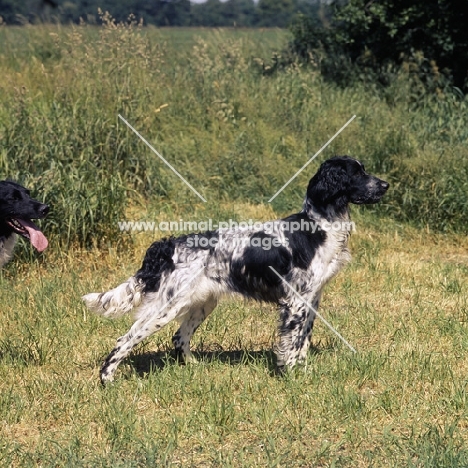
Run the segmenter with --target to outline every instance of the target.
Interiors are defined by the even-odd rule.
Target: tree
[[[295,0],[259,0],[257,8],[258,19],[259,19],[258,25],[266,27],[288,27],[296,10],[296,4]]]
[[[256,7],[253,0],[228,0],[223,3],[223,15],[226,21],[226,26],[236,26],[245,27],[254,25],[256,21]]]
[[[223,4],[218,0],[207,0],[206,2],[192,5],[191,13],[192,25],[203,26],[213,26],[211,27],[225,26],[225,21],[223,17]]]
[[[18,5],[18,2],[15,0],[0,0],[0,15],[6,24],[19,24],[19,16],[27,15],[27,10],[25,5]]]
[[[432,61],[441,70],[445,70],[457,87],[466,89],[468,66],[468,20],[468,11],[465,0],[351,0],[345,3],[335,2],[332,6],[330,28],[320,25],[303,16],[293,27],[294,40],[292,46],[298,54],[305,55],[310,51],[322,48],[326,58],[324,63],[330,73],[334,69],[339,77],[339,68],[347,60],[358,67],[372,69],[378,73],[389,64],[400,64],[420,53],[428,62]],[[334,68],[330,58],[334,60],[338,66]]]

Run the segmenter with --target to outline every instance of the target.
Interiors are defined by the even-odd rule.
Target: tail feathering
[[[108,318],[117,318],[129,313],[132,309],[140,304],[142,297],[143,284],[133,276],[125,282],[113,289],[103,293],[90,293],[82,297],[86,305],[91,311]]]

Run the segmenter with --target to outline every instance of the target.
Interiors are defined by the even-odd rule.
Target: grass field
[[[340,89],[323,82],[317,72],[297,64],[269,76],[272,54],[284,45],[287,34],[283,31],[138,30],[109,24],[105,29],[52,27],[0,28],[2,72],[0,86],[5,98],[0,104],[0,176],[20,180],[53,207],[44,229],[52,244],[40,257],[21,241],[14,259],[0,273],[0,466],[138,467],[143,466],[216,467],[468,467],[468,357],[468,243],[466,236],[468,173],[466,100],[427,96],[403,75],[387,91],[361,87]],[[274,374],[277,313],[271,306],[240,301],[223,302],[196,334],[192,346],[200,364],[180,366],[171,353],[172,324],[137,348],[118,370],[115,383],[103,389],[99,382],[99,366],[118,338],[130,327],[130,318],[112,322],[90,314],[79,300],[83,294],[110,288],[134,273],[155,233],[123,234],[116,228],[119,220],[271,219],[299,209],[308,179],[325,157],[347,153],[362,159],[369,170],[393,183],[381,206],[352,208],[357,230],[350,239],[354,260],[325,290],[321,312],[358,351],[353,355],[322,323],[317,322],[307,363],[281,379]],[[116,117],[122,112],[209,201],[204,205]],[[266,201],[355,113],[358,118],[271,205]]]
[[[81,294],[111,286],[133,273],[151,236],[140,233],[135,254],[77,250],[47,254],[42,262],[13,262],[0,279],[2,318],[0,326],[1,462],[3,466],[276,466],[288,467],[369,466],[457,467],[468,464],[467,437],[467,298],[468,270],[467,241],[464,237],[431,235],[388,222],[382,228],[357,215],[357,231],[352,239],[353,262],[327,289],[321,311],[358,351],[354,355],[318,321],[306,366],[281,379],[273,375],[276,314],[271,306],[239,302],[224,302],[194,337],[193,348],[202,362],[196,365],[180,366],[171,354],[172,325],[141,345],[119,369],[114,385],[102,389],[98,374],[100,363],[129,325],[129,320],[107,321],[89,314],[80,302]]]

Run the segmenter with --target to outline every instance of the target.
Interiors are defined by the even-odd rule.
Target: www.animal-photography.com
[[[330,2],[258,0],[133,2],[88,0],[29,0],[17,3],[0,0],[0,90],[0,464],[5,466],[142,467],[468,467],[467,400],[468,344],[468,107],[467,103],[468,39],[464,10],[454,1],[415,1],[410,7],[391,0]]]

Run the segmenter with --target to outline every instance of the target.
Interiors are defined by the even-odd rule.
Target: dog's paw
[[[100,377],[100,381],[103,387],[104,387],[108,386],[114,382],[114,377],[113,375],[109,376],[107,376],[101,373]]]

